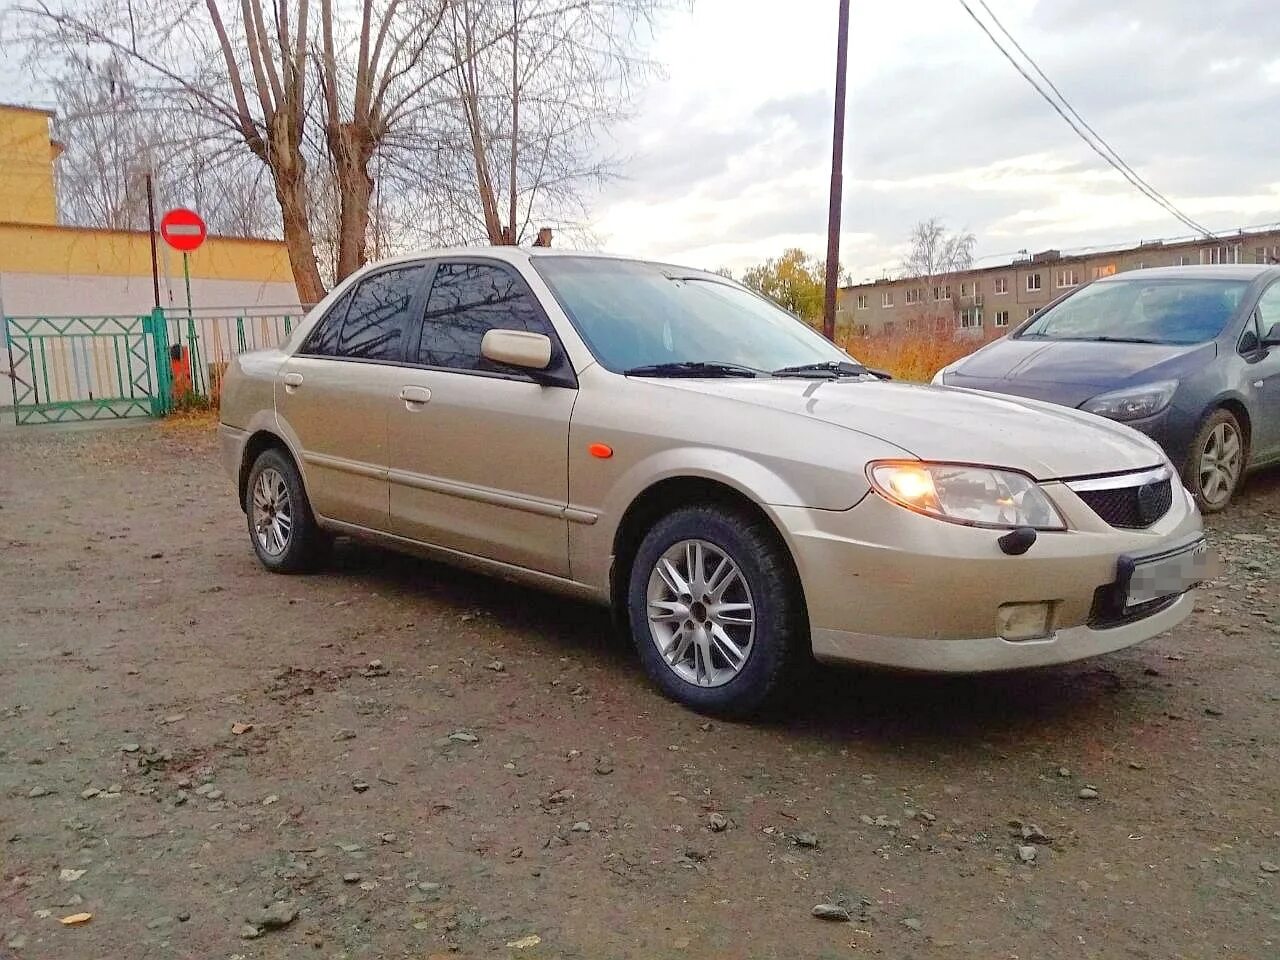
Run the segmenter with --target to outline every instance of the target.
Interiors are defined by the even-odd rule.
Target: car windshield
[[[533,263],[599,362],[614,372],[671,364],[727,364],[762,372],[802,365],[848,362],[850,358],[801,321],[761,297],[719,277],[646,262],[593,257],[535,257]]]
[[[1206,279],[1144,279],[1136,277],[1091,284],[1038,316],[1015,337],[1061,340],[1087,340],[1189,344],[1210,341],[1219,335],[1236,310],[1247,286],[1247,281]]]

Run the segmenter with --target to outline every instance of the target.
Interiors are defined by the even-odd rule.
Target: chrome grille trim
[[[1091,477],[1068,481],[1064,484],[1075,492],[1122,489],[1132,487],[1139,487],[1145,484],[1170,479],[1172,475],[1168,467],[1164,465],[1151,469],[1130,473],[1097,477]]]

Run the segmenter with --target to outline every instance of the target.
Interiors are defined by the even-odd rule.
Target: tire
[[[1204,420],[1191,444],[1183,474],[1184,483],[1191,492],[1201,513],[1208,514],[1217,513],[1226,507],[1239,488],[1244,475],[1248,452],[1244,433],[1236,416],[1228,410],[1219,408],[1215,410]]]
[[[270,448],[259,454],[250,471],[245,497],[245,510],[251,543],[260,562],[267,570],[278,573],[298,573],[317,569],[327,557],[330,539],[317,525],[298,470],[288,454],[277,448]]]
[[[766,520],[718,505],[682,507],[657,521],[641,542],[632,565],[627,594],[627,615],[637,652],[650,678],[668,697],[699,712],[730,718],[743,718],[777,705],[794,687],[793,680],[810,655],[810,637],[801,588],[792,561],[772,526]],[[727,559],[732,569],[720,566]]]

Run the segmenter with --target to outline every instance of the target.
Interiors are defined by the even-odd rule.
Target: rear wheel
[[[315,569],[326,558],[329,539],[316,523],[299,474],[292,460],[279,449],[273,448],[261,452],[251,469],[246,492],[246,512],[252,545],[262,565],[273,572],[292,573]]]
[[[628,594],[628,611],[633,639],[648,674],[668,696],[696,710],[721,716],[744,717],[780,700],[807,653],[810,639],[799,582],[786,551],[766,521],[718,505],[682,508],[659,520],[643,539],[633,563]]]
[[[1184,474],[1184,479],[1202,513],[1215,513],[1227,506],[1240,484],[1246,463],[1246,446],[1243,431],[1236,416],[1228,410],[1218,408],[1205,420],[1192,443]]]

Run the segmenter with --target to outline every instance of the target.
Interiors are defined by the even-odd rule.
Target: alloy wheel
[[[1238,430],[1231,423],[1221,422],[1216,425],[1210,433],[1201,452],[1198,474],[1198,479],[1201,495],[1205,502],[1214,506],[1224,503],[1230,496],[1240,475],[1243,459],[1243,444]]]
[[[661,554],[648,579],[646,614],[652,640],[669,669],[690,684],[707,687],[722,686],[738,675],[750,657],[755,631],[755,608],[747,581],[737,564],[721,548],[702,540],[680,540]]]
[[[254,529],[260,548],[271,557],[283,555],[288,547],[293,524],[292,504],[285,479],[279,471],[270,466],[260,472],[254,487],[252,501]]]

